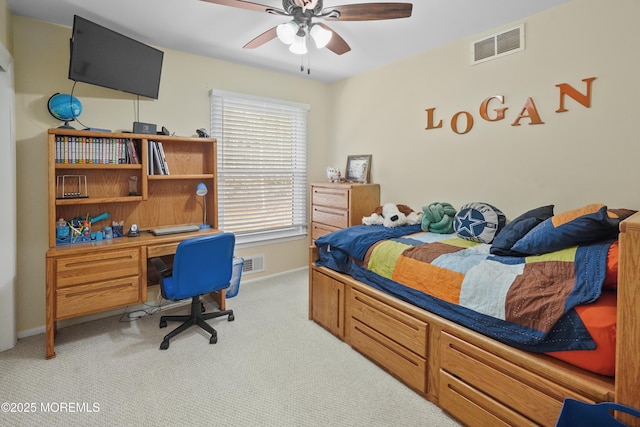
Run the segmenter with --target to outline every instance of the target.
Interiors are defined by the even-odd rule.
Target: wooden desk
[[[83,243],[57,246],[48,250],[46,256],[46,359],[55,358],[54,343],[57,321],[109,310],[120,307],[145,302],[147,298],[147,259],[155,257],[174,254],[179,243],[188,238],[217,233],[216,229],[208,229],[195,232],[158,236],[143,232],[139,237],[131,238],[127,237]],[[221,310],[225,309],[224,289],[215,295]]]

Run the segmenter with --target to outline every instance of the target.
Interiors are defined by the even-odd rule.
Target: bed
[[[477,242],[459,234],[441,234],[424,231],[420,225],[389,228],[381,226],[354,226],[320,237],[310,249],[309,317],[427,399],[435,403],[466,425],[554,425],[566,397],[594,403],[612,400],[639,409],[640,363],[637,353],[640,348],[640,320],[635,317],[640,300],[639,284],[640,276],[640,215],[624,210],[612,210],[603,205],[589,205],[579,209],[541,217],[539,209],[527,212],[497,231],[495,242]],[[632,426],[634,419],[622,419]]]

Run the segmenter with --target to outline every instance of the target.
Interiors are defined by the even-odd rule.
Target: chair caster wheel
[[[169,341],[163,341],[160,346],[161,351],[162,350],[165,350],[169,348]]]
[[[216,344],[217,342],[217,335],[212,335],[210,338],[209,343],[212,344]]]
[[[165,320],[161,320],[159,324],[160,329],[161,328],[163,328],[167,327],[167,322]]]
[[[229,313],[228,318],[229,323],[230,321],[234,321],[235,317],[234,314],[230,314]]]

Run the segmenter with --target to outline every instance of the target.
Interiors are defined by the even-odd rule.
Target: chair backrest
[[[173,300],[188,298],[223,289],[229,287],[232,273],[235,238],[234,233],[222,233],[184,240],[178,245],[174,259],[170,290],[165,288],[166,297]]]

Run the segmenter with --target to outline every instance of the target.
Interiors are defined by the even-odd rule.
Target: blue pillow
[[[464,204],[456,214],[454,218],[454,230],[458,237],[468,240],[484,243],[491,243],[495,237],[506,224],[506,217],[500,210],[490,204],[478,202]]]
[[[491,254],[503,256],[523,256],[524,254],[512,250],[512,246],[532,229],[545,220],[553,216],[554,205],[548,205],[530,210],[519,216],[506,225],[498,234],[494,239],[490,251]]]
[[[617,238],[621,217],[613,211],[609,211],[606,205],[592,204],[551,217],[536,226],[512,246],[512,250],[523,254],[536,255],[555,251],[583,244],[587,244]]]

